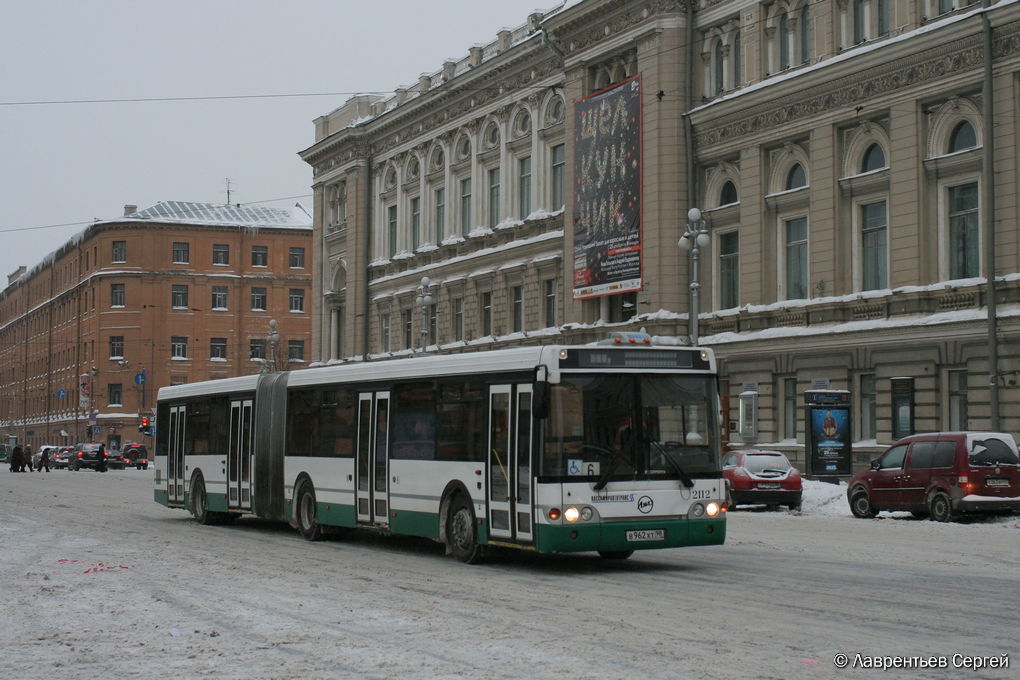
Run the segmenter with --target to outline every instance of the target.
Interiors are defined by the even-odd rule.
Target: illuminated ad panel
[[[575,102],[574,187],[574,268],[573,295],[576,300],[641,290],[641,128],[640,75]]]

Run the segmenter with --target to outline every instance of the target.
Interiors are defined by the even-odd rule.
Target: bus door
[[[168,499],[170,503],[183,503],[185,491],[184,468],[184,446],[186,406],[175,406],[170,408],[170,423],[167,429],[168,443],[167,479],[168,483]]]
[[[358,521],[373,523],[379,525],[388,525],[388,489],[389,407],[390,393],[386,391],[359,394],[357,478],[356,500]]]
[[[532,389],[530,385],[498,385],[490,388],[488,474],[490,535],[529,543],[532,538],[532,496],[531,477],[532,441]]]
[[[231,400],[230,409],[230,423],[228,451],[228,507],[232,509],[251,510],[252,470],[252,449],[251,432],[253,403],[251,399]]]

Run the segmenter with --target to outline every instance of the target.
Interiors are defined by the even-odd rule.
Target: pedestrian
[[[19,472],[21,468],[23,452],[20,445],[15,445],[11,453],[10,464],[10,468],[11,472]]]
[[[97,457],[96,470],[99,472],[107,472],[107,462],[106,464],[107,453],[105,449],[103,444],[100,444],[97,453]]]
[[[50,449],[45,447],[41,451],[40,456],[39,471],[42,471],[44,467],[47,474],[50,470],[49,465],[49,461]]]
[[[33,469],[31,459],[31,451],[30,446],[26,445],[22,453],[21,471],[25,472],[27,467],[27,471],[31,472]]]

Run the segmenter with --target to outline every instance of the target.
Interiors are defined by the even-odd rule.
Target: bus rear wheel
[[[319,541],[323,536],[323,531],[316,518],[316,501],[314,491],[310,483],[305,482],[299,489],[295,506],[295,511],[298,530],[307,541]]]
[[[453,502],[451,511],[447,520],[447,539],[451,552],[459,561],[469,564],[476,564],[482,561],[484,554],[484,549],[477,543],[476,524],[475,517],[470,504],[463,496],[458,496]]]
[[[215,518],[214,514],[208,510],[208,500],[203,477],[199,476],[193,480],[190,495],[190,509],[192,514],[198,523],[204,525],[210,525],[215,524]]]

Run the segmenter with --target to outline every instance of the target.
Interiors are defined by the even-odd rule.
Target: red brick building
[[[296,367],[311,359],[311,218],[304,210],[175,202],[163,202],[141,211],[127,205],[122,219],[95,222],[32,268],[13,273],[0,296],[0,436],[14,436],[34,449],[43,444],[73,444],[79,441],[102,441],[115,448],[130,440],[152,443],[138,431],[140,416],[152,414],[159,386],[249,374],[265,369]],[[278,339],[269,338],[270,320],[276,320]]]

